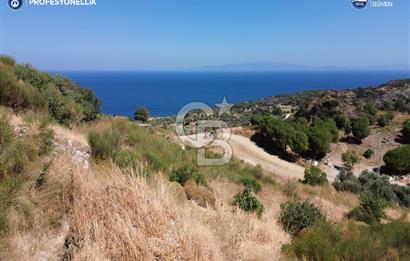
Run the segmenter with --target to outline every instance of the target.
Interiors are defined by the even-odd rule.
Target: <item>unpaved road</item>
[[[254,165],[259,165],[266,171],[273,174],[286,178],[294,178],[303,179],[304,173],[304,168],[294,163],[291,163],[281,159],[277,156],[269,154],[266,151],[259,147],[252,141],[248,138],[240,135],[232,134],[227,142],[231,145],[233,152],[233,156],[244,161],[249,164]],[[220,143],[216,140],[211,144],[216,146]],[[190,135],[189,138],[194,138],[194,135]],[[191,142],[197,144],[197,142]]]
[[[248,163],[255,165],[258,164],[265,170],[271,173],[287,178],[297,178],[302,179],[304,175],[304,168],[294,163],[291,163],[281,159],[278,156],[272,155],[268,153],[258,146],[248,138],[243,136],[237,135],[231,135],[230,140],[227,142],[233,147],[233,154],[236,158],[241,159]]]

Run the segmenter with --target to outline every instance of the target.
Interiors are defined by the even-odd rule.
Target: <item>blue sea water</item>
[[[281,94],[290,94],[306,90],[355,88],[381,84],[390,80],[410,78],[410,71],[306,71],[300,72],[293,71],[279,72],[61,72],[55,73],[67,77],[82,86],[93,89],[97,96],[103,101],[102,109],[105,114],[132,116],[136,107],[143,106],[147,108],[152,116],[164,116],[176,114],[181,107],[190,102],[197,101],[204,102],[212,106],[221,102],[225,95],[229,103],[248,101],[254,101],[269,96]]]

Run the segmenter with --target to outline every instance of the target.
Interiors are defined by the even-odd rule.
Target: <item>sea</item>
[[[176,115],[181,107],[191,102],[204,102],[212,107],[221,102],[225,96],[229,103],[236,103],[248,101],[255,101],[270,96],[282,94],[291,94],[307,90],[340,89],[365,87],[379,85],[391,80],[410,78],[410,71],[281,71],[259,72],[138,72],[118,72],[65,71],[52,73],[66,77],[83,87],[91,88],[102,101],[102,111],[107,114],[127,116],[132,117],[137,107],[146,107],[152,117]]]

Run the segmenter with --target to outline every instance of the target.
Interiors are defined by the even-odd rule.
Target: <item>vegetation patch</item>
[[[320,168],[312,166],[312,167],[307,168],[304,173],[304,176],[303,183],[311,185],[318,185],[323,186],[328,184],[327,176],[326,173],[322,172]]]
[[[280,221],[282,224],[285,230],[293,234],[297,234],[304,229],[316,223],[319,219],[323,218],[323,217],[318,207],[315,206],[312,202],[304,200],[292,200],[281,205]]]
[[[363,171],[359,177],[354,176],[352,172],[346,171],[341,171],[333,183],[336,190],[341,191],[347,191],[358,194],[361,193],[368,192],[380,199],[388,203],[398,203],[402,206],[409,207],[410,205],[410,188],[393,184],[390,184],[388,176],[382,175],[372,172],[367,171]]]
[[[383,159],[386,165],[387,170],[389,174],[394,175],[404,175],[410,173],[410,145],[404,145],[389,151],[384,155]]]
[[[242,191],[235,195],[232,203],[236,206],[247,212],[255,212],[259,217],[263,213],[264,209],[263,205],[260,202],[252,193],[252,189],[249,187],[245,187]]]
[[[388,224],[379,224],[367,226],[349,222],[345,223],[336,224],[321,220],[292,240],[292,242],[282,247],[283,252],[290,257],[295,257],[301,260],[369,260],[406,260],[410,258],[410,224],[398,220]]]

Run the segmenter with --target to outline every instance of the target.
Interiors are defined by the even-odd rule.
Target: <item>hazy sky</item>
[[[352,7],[350,0],[326,0],[304,1],[274,0],[238,0],[234,1],[216,0],[97,0],[97,6],[88,7],[82,6],[53,6],[43,7],[26,5],[17,11],[12,11],[4,0],[1,3],[1,53],[12,55],[20,62],[28,62],[45,70],[169,70],[217,64],[260,62],[291,63],[318,66],[370,66],[400,64],[409,64],[410,8],[409,0],[392,0],[393,8],[375,8],[368,6],[362,10],[357,10]]]

